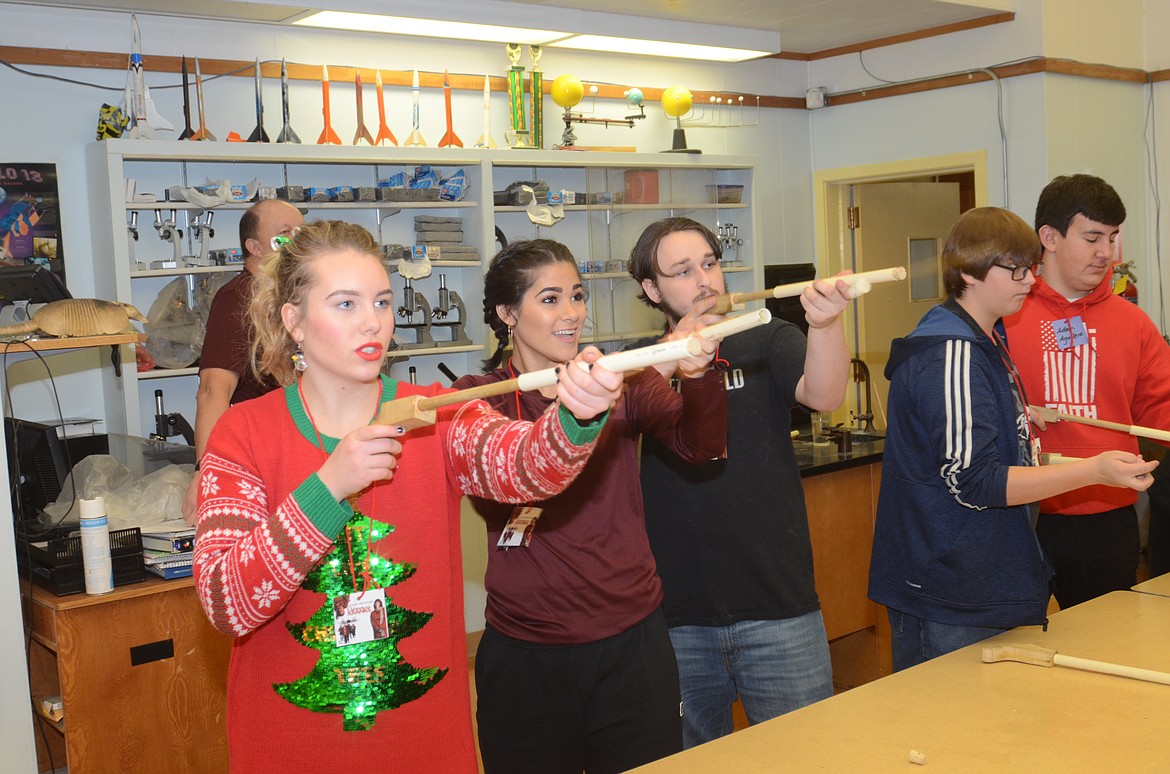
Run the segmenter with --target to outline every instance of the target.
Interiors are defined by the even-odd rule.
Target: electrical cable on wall
[[[1167,329],[1164,280],[1161,253],[1162,236],[1161,231],[1161,205],[1157,147],[1156,114],[1154,99],[1153,83],[1148,81],[1146,87],[1148,91],[1146,129],[1144,141],[1147,152],[1147,165],[1151,194],[1154,204],[1154,263],[1156,270],[1153,275],[1157,285],[1158,297],[1158,316],[1159,328],[1166,339],[1170,343],[1170,333]]]
[[[1003,208],[1009,208],[1009,171],[1007,138],[1004,120],[1002,80],[992,68],[1040,59],[1042,57],[1032,57],[1018,60],[1014,62],[992,65],[988,67],[976,68],[897,81],[883,79],[872,73],[864,63],[863,52],[859,50],[858,55],[862,69],[871,77],[886,85],[897,86],[913,84],[943,78],[980,73],[987,75],[995,84],[997,91],[997,113],[1001,150],[1003,185]],[[866,94],[869,88],[863,88],[846,91],[828,93],[829,98],[855,94]]]

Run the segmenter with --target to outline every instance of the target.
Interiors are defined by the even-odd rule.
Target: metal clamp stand
[[[397,311],[397,315],[407,322],[398,324],[398,328],[412,329],[417,337],[414,344],[403,345],[403,348],[417,348],[434,346],[435,342],[431,334],[431,324],[432,310],[424,295],[413,288],[411,280],[407,279],[404,283],[403,304]],[[422,320],[417,323],[413,322],[413,318],[417,313]]]

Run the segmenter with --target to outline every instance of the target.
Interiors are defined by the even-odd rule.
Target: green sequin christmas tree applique
[[[441,680],[448,670],[436,668],[420,669],[407,663],[398,650],[398,642],[420,631],[433,617],[432,613],[410,611],[393,605],[391,595],[386,594],[386,614],[390,634],[387,638],[343,646],[337,646],[334,629],[334,599],[364,588],[367,559],[370,586],[387,590],[412,576],[417,568],[410,563],[397,563],[372,553],[369,547],[394,530],[390,525],[373,520],[356,511],[333,548],[306,578],[302,588],[326,594],[326,602],[306,622],[286,624],[297,642],[322,652],[318,663],[308,675],[294,682],[273,684],[277,693],[292,704],[314,712],[343,714],[343,729],[350,731],[368,730],[373,727],[378,712],[397,708],[424,695]]]

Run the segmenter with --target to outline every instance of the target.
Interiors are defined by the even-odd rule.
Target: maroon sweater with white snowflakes
[[[301,588],[306,576],[332,548],[353,510],[347,502],[336,502],[315,473],[338,441],[325,436],[323,452],[294,385],[233,407],[217,422],[202,460],[195,570],[196,589],[209,618],[218,629],[235,637],[228,680],[228,739],[232,772],[338,772],[361,764],[385,771],[475,772],[462,598],[459,503],[462,491],[512,502],[540,500],[562,491],[586,463],[603,422],[582,429],[563,408],[553,408],[534,423],[510,422],[479,401],[440,410],[438,424],[408,434],[394,478],[365,490],[357,504],[362,512],[394,527],[389,536],[371,546],[372,555],[418,567],[414,575],[386,590],[387,605],[434,615],[421,629],[397,643],[403,660],[417,667],[449,670],[427,693],[397,708],[380,712],[369,730],[344,731],[340,714],[315,712],[290,704],[272,686],[302,680],[312,672],[322,653],[296,640],[287,625],[305,622],[327,602],[326,595]],[[420,387],[385,379],[382,399],[445,392],[439,385]]]

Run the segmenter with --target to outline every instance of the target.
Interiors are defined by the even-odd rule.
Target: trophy
[[[530,45],[529,50],[534,63],[531,73],[531,91],[532,99],[531,122],[531,130],[530,137],[532,146],[537,149],[543,148],[543,74],[539,67],[539,63],[542,53],[542,48],[538,45]]]
[[[519,44],[508,43],[505,48],[511,64],[508,74],[508,83],[510,106],[511,129],[507,136],[510,147],[518,149],[532,148],[531,133],[527,125],[526,109],[524,91],[524,77],[525,69],[519,62],[522,54],[522,50]]]

